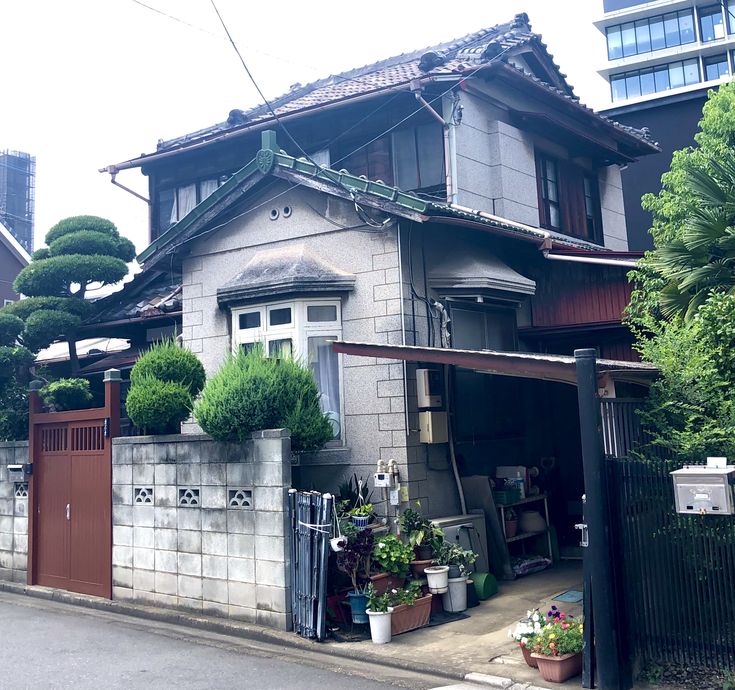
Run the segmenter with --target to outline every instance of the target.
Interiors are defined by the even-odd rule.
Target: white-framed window
[[[4,299],[3,301],[3,305],[4,307],[14,303],[14,300],[10,299]]]
[[[320,403],[323,411],[329,415],[337,440],[343,440],[342,423],[343,415],[342,402],[343,398],[340,355],[333,351],[329,341],[341,339],[342,330],[341,317],[341,303],[339,299],[310,299],[275,302],[232,309],[232,347],[234,352],[240,349],[250,350],[259,342],[268,356],[295,356],[311,369],[320,392]]]

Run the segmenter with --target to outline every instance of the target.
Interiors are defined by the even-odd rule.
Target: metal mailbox
[[[707,465],[686,466],[671,473],[674,484],[676,507],[677,513],[708,515],[735,515],[735,466],[727,465],[725,458],[707,458]]]
[[[8,476],[8,480],[12,482],[21,482],[25,481],[24,472],[24,464],[7,464]]]

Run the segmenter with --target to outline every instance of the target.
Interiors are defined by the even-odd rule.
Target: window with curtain
[[[156,237],[166,231],[170,226],[183,218],[200,203],[214,192],[221,184],[221,178],[207,178],[176,187],[160,189],[157,194],[157,232]]]
[[[343,440],[342,419],[342,388],[339,355],[333,352],[330,341],[341,339],[341,304],[339,300],[299,300],[288,302],[256,305],[232,309],[232,349],[250,351],[257,344],[261,344],[268,357],[295,357],[301,360],[313,373],[319,391],[321,409],[328,415],[333,427],[335,440]]]

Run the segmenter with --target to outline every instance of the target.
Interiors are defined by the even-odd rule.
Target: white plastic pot
[[[442,601],[444,610],[450,612],[460,612],[466,610],[467,606],[467,577],[463,576],[458,578],[448,578],[448,591],[442,595]]]
[[[374,612],[368,609],[366,612],[369,617],[370,629],[372,642],[376,644],[383,644],[391,642],[391,615],[394,609],[390,606],[387,612]]]
[[[423,571],[427,579],[429,590],[432,594],[441,594],[447,592],[448,584],[448,578],[449,566],[429,566]]]

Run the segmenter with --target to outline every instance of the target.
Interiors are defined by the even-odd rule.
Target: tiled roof
[[[540,37],[531,31],[527,15],[521,14],[509,22],[481,30],[451,41],[400,55],[304,85],[296,85],[287,93],[271,101],[274,111],[279,117],[409,84],[412,80],[429,77],[437,79],[466,76],[488,65],[497,57],[506,62],[514,48],[532,43],[548,56],[548,63],[558,76],[561,88],[548,84],[514,65],[521,73],[562,96],[589,113],[594,114],[592,110],[581,104]],[[185,147],[191,143],[205,140],[226,132],[246,129],[256,123],[272,120],[273,116],[266,105],[262,104],[246,111],[233,110],[225,122],[171,140],[159,142],[158,152]],[[644,132],[621,125],[599,114],[600,119],[618,129],[647,143],[651,143]]]

